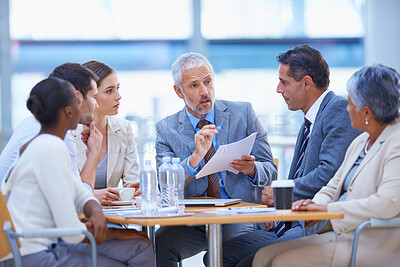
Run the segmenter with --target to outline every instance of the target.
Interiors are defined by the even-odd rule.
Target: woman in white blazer
[[[124,187],[133,187],[137,189],[135,195],[140,194],[139,185],[139,167],[133,131],[130,122],[117,117],[121,96],[119,92],[119,82],[115,71],[109,66],[103,63],[96,61],[90,61],[82,64],[95,73],[100,78],[97,82],[98,92],[96,99],[98,106],[95,111],[93,119],[97,128],[103,135],[102,145],[96,175],[96,180],[94,186],[94,194],[101,203],[106,203],[119,200],[119,191],[112,187],[117,187],[121,179]],[[86,160],[86,146],[82,140],[81,132],[85,129],[80,124],[76,131],[76,142],[78,154],[78,167],[82,168]]]
[[[358,71],[348,80],[347,87],[349,98],[348,111],[352,122],[352,126],[365,132],[353,141],[348,150],[341,166],[331,181],[316,194],[312,200],[300,200],[292,204],[292,210],[305,210],[339,212],[344,213],[344,219],[329,221],[313,235],[299,239],[281,243],[260,249],[253,260],[253,266],[348,266],[350,262],[351,248],[355,229],[363,222],[372,218],[386,218],[400,217],[400,124],[399,119],[400,97],[400,76],[394,69],[381,65],[377,65],[370,67],[365,67]],[[368,228],[362,231],[360,238],[356,266],[399,266],[400,260],[400,228],[375,229]],[[310,227],[314,225],[316,221],[310,221],[305,224]]]

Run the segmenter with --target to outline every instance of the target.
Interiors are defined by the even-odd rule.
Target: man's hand
[[[119,199],[119,191],[116,189],[109,187],[108,188],[102,189],[97,189],[93,190],[93,193],[97,200],[102,204],[108,204],[112,202],[113,201],[118,201]]]
[[[83,125],[83,131],[81,133],[81,139],[83,143],[87,146],[87,142],[90,134],[89,126],[85,125]]]
[[[134,197],[142,195],[141,194],[140,182],[133,182],[131,183],[130,183],[126,186],[129,188],[135,188],[135,192]]]
[[[267,232],[268,231],[272,231],[270,230],[274,229],[274,222],[266,222],[264,223],[266,227]]]
[[[269,207],[274,207],[274,197],[273,190],[271,186],[265,186],[261,194],[260,203],[260,204],[267,205]]]
[[[102,140],[103,137],[99,130],[95,127],[95,124],[93,120],[89,125],[89,128],[86,127],[88,126],[84,126],[84,131],[82,131],[82,141],[87,145],[87,149],[86,153],[87,159],[94,159],[98,164],[100,151],[101,150]]]
[[[146,232],[142,231],[138,231],[133,229],[122,229],[110,228],[109,230],[108,228],[108,233],[107,240],[112,239],[119,239],[121,240],[134,239],[136,238],[141,239],[151,244],[151,242],[148,237]]]
[[[233,168],[241,172],[246,175],[251,176],[249,177],[254,178],[255,176],[255,157],[251,155],[242,155],[240,160],[233,160],[229,165]]]
[[[86,153],[86,161],[80,172],[81,180],[89,185],[93,189],[95,184],[95,180],[97,168],[99,161],[99,157],[101,149],[102,141],[102,135],[95,126],[94,120],[92,121],[87,128],[84,124],[84,129],[81,134],[82,134],[82,141],[86,144],[87,148]]]
[[[215,134],[219,133],[218,132],[215,125],[205,125],[200,131],[195,134],[195,151],[191,156],[189,160],[189,163],[192,168],[196,168],[204,157],[211,146],[212,144],[212,140]]]

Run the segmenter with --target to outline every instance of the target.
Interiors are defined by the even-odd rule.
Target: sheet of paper
[[[207,211],[204,213],[215,213],[234,214],[253,213],[265,213],[274,212],[276,211],[274,207],[264,208],[243,207],[238,207],[236,208],[229,208],[219,209],[212,211]]]
[[[235,159],[240,159],[242,155],[246,155],[250,154],[254,144],[256,137],[257,133],[256,132],[243,139],[239,141],[232,143],[220,146],[215,154],[199,172],[196,176],[196,179],[206,176],[210,174],[222,171],[230,171],[236,174],[239,172],[228,165]]]
[[[137,212],[138,210],[138,208],[129,207],[125,207],[123,208],[111,208],[103,209],[103,213],[107,215],[116,214],[119,212]]]

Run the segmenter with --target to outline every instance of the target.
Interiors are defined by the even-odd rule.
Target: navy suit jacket
[[[334,175],[340,166],[344,158],[346,151],[350,144],[362,131],[352,128],[350,118],[346,109],[348,102],[342,97],[336,96],[334,92],[329,92],[322,101],[317,114],[304,156],[300,171],[301,176],[295,179],[294,200],[303,199],[312,199],[317,192],[324,186],[325,186]],[[292,179],[295,172],[296,164],[298,160],[300,148],[303,138],[303,132],[304,122],[297,137],[294,155],[289,173],[288,179]]]
[[[215,100],[214,108],[215,110],[215,125],[223,125],[224,128],[219,131],[216,137],[218,146],[238,141],[246,137],[255,132],[257,132],[256,140],[251,153],[256,159],[256,167],[258,179],[257,184],[253,184],[247,176],[240,172],[237,174],[227,171],[221,172],[222,177],[226,191],[231,198],[239,198],[247,202],[258,203],[264,186],[269,185],[271,181],[276,179],[277,174],[277,170],[273,160],[270,147],[267,138],[267,134],[258,120],[250,103],[244,102],[235,102],[220,100]],[[204,195],[208,182],[207,177],[196,179],[190,175],[187,169],[186,162],[195,150],[195,132],[186,113],[185,109],[182,110],[158,122],[156,126],[156,160],[158,169],[162,163],[162,157],[166,156],[173,157],[180,157],[182,166],[185,171],[186,182],[185,187],[185,197],[197,196]],[[202,159],[199,170],[206,164]]]

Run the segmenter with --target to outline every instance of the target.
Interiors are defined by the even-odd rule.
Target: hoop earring
[[[368,125],[368,118],[366,116],[365,121],[365,125]]]

